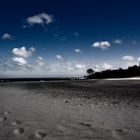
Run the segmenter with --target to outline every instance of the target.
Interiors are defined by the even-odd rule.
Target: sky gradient
[[[120,67],[125,68],[137,64],[140,59],[140,46],[140,0],[81,0],[83,1],[75,0],[35,0],[37,1],[29,0],[4,0],[0,2],[0,16],[1,20],[0,25],[0,77],[50,77],[81,76],[85,75],[88,68],[92,68],[96,71],[100,71],[108,69],[115,69]]]

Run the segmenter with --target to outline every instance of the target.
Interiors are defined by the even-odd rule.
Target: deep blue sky
[[[130,65],[136,64],[139,56],[140,48],[139,49],[140,41],[140,1],[138,0],[68,0],[5,0],[1,0],[0,5],[0,33],[1,37],[0,44],[0,56],[2,57],[1,61],[0,70],[2,74],[4,72],[7,77],[13,75],[19,71],[21,77],[26,75],[26,73],[42,73],[46,76],[46,71],[48,76],[56,75],[58,76],[63,75],[60,73],[65,73],[65,75],[82,75],[87,68],[91,68],[99,70],[110,68],[126,67]],[[45,24],[43,25],[34,23],[31,27],[27,21],[28,16],[29,17],[37,16],[42,13],[49,15],[53,15],[53,21],[49,24]],[[32,56],[27,57],[16,55],[11,51],[15,48],[20,49],[23,45],[28,52],[32,46],[37,50],[30,55]],[[98,47],[92,47],[92,45],[97,42],[108,42],[110,46],[105,49]],[[16,57],[25,59],[26,64],[20,64],[12,60]],[[37,58],[42,56],[44,65],[38,66],[36,68]],[[4,38],[3,34],[9,34],[11,38]],[[74,49],[79,49],[81,52],[75,52]],[[60,59],[56,57],[58,54],[61,58]],[[121,42],[118,43],[114,42],[117,40]],[[125,60],[124,56],[129,56]],[[55,68],[56,64],[59,67]],[[72,68],[70,71],[68,67]]]

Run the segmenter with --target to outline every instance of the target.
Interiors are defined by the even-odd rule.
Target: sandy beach
[[[0,140],[36,140],[40,139],[45,140],[140,140],[140,80],[112,80],[88,80],[82,81],[60,81],[38,82],[1,82],[0,85]]]

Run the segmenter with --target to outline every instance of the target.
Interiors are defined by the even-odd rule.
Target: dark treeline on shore
[[[88,73],[88,70],[87,71],[87,72],[89,75],[88,74],[87,79],[97,79],[112,78],[126,78],[131,77],[140,76],[140,66],[135,65],[131,67],[128,67],[128,69],[123,69],[121,68],[113,70],[108,70],[99,72],[95,72],[89,69],[89,71]],[[89,72],[92,72],[90,74]]]

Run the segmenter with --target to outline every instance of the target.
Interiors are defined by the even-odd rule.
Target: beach
[[[24,82],[0,82],[0,140],[39,140],[37,139],[46,140],[140,140],[140,80],[67,80],[61,81],[42,81],[30,82],[32,81]]]

